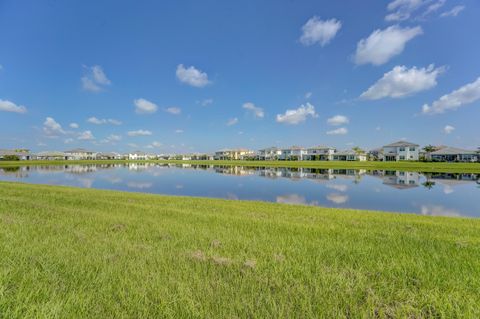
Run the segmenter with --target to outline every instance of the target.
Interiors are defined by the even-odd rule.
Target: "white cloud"
[[[242,107],[247,110],[251,112],[256,118],[263,118],[264,116],[264,112],[262,108],[260,107],[255,106],[254,103],[248,102],[246,103],[244,103]]]
[[[390,71],[384,74],[383,77],[374,84],[366,91],[361,94],[360,98],[371,100],[375,100],[387,97],[395,98],[399,98],[411,95],[415,93],[433,88],[437,85],[437,77],[444,72],[445,67],[441,67],[435,68],[433,64],[425,68],[421,68],[413,67],[409,69],[405,66],[396,66]]]
[[[66,144],[70,144],[74,142],[74,139],[72,138],[68,138],[64,140],[65,145]]]
[[[356,64],[363,64],[370,63],[374,65],[380,65],[386,63],[393,57],[401,53],[404,49],[406,43],[424,32],[420,26],[411,28],[407,27],[403,28],[397,25],[393,25],[383,30],[378,29],[372,32],[372,33],[367,39],[362,39],[358,42],[354,60]]]
[[[344,125],[349,123],[349,118],[345,116],[341,115],[337,115],[328,119],[327,122],[330,125],[336,126],[340,125]]]
[[[136,114],[149,114],[154,113],[157,111],[158,107],[156,104],[145,99],[141,98],[134,100],[135,110]]]
[[[213,104],[213,99],[209,98],[210,99],[204,99],[203,102],[202,100],[200,104],[203,106],[207,106]]]
[[[127,132],[127,135],[130,136],[134,137],[139,136],[148,136],[152,135],[152,132],[147,130],[143,130],[139,129],[141,130],[131,131]]]
[[[424,5],[432,1],[433,0],[394,0],[387,5],[387,9],[390,13],[385,17],[385,20],[390,22],[393,21],[401,21],[409,19],[412,13]]]
[[[327,135],[344,135],[348,134],[348,129],[344,127],[340,127],[342,128],[339,128],[332,130],[326,132]]]
[[[99,142],[101,143],[113,143],[121,141],[122,137],[119,135],[112,134],[110,135],[104,139]]]
[[[461,12],[465,9],[465,6],[461,5],[457,5],[459,6],[456,6],[449,11],[445,12],[440,15],[442,17],[455,17]]]
[[[178,107],[170,107],[165,110],[165,111],[169,113],[174,115],[178,115],[181,114],[181,109]]]
[[[79,128],[79,125],[76,123],[70,123],[69,126],[70,128],[77,129]]]
[[[438,11],[446,2],[446,0],[439,0],[428,6],[427,10],[423,13],[422,17],[424,17],[430,14],[431,13]]]
[[[313,93],[311,92],[307,92],[307,94],[306,92],[304,96],[305,98],[306,99],[310,99],[312,97]]]
[[[91,117],[86,121],[92,124],[94,124],[99,125],[104,124],[121,125],[122,123],[123,122],[113,119],[99,119],[95,117]]]
[[[450,125],[446,125],[444,128],[444,132],[445,134],[449,134],[453,132],[455,129],[456,128]]]
[[[208,76],[206,73],[199,70],[192,66],[185,68],[183,64],[179,64],[177,67],[176,74],[177,78],[183,83],[185,83],[191,86],[198,87],[203,87],[209,84]]]
[[[43,124],[43,132],[48,136],[57,136],[60,134],[66,134],[61,125],[57,122],[51,117],[47,117]]]
[[[342,25],[341,21],[334,19],[324,20],[320,20],[317,16],[313,16],[315,17],[310,18],[302,28],[302,36],[300,37],[300,41],[303,45],[308,46],[318,43],[322,46],[324,46],[330,42],[335,36],[340,29]]]
[[[88,131],[85,131],[79,134],[78,139],[79,140],[94,140],[95,138],[90,130],[86,130]]]
[[[163,144],[157,141],[152,142],[150,145],[149,145],[146,147],[150,146],[152,146],[148,148],[159,148],[163,146]]]
[[[226,124],[228,126],[232,126],[238,123],[238,118],[231,118],[233,119],[229,119]]]
[[[185,131],[181,129],[177,129],[176,131],[175,129],[175,133],[179,134],[184,132]]]
[[[303,122],[310,116],[314,118],[318,117],[315,111],[315,107],[311,104],[307,102],[305,105],[301,105],[298,109],[286,110],[285,114],[277,114],[276,119],[277,122],[291,125],[295,125],[299,124]]]
[[[480,99],[480,76],[477,80],[471,83],[467,84],[460,88],[448,94],[444,95],[430,105],[424,104],[421,111],[425,114],[438,114],[443,113],[450,110],[455,110],[462,106],[472,103]]]
[[[11,101],[5,100],[0,99],[0,111],[11,112],[18,113],[22,114],[27,112],[27,111],[26,107],[21,105],[17,105]]]
[[[83,87],[83,89],[88,91],[95,92],[99,92],[105,89],[105,87],[110,85],[111,81],[108,79],[101,66],[97,65],[90,67],[84,65],[84,76],[82,76],[81,80]]]

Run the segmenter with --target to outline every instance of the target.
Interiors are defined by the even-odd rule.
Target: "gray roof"
[[[358,153],[353,150],[343,150],[345,151],[340,151],[333,154],[334,155],[346,156],[347,155],[365,155],[365,153]]]
[[[477,153],[475,151],[471,150],[467,150],[451,147],[446,147],[441,149],[430,153],[432,155],[456,155],[460,154],[473,155],[477,155]]]
[[[70,151],[65,151],[65,153],[94,153],[91,151],[89,151],[85,149],[81,148],[76,148],[78,149],[68,150]]]
[[[318,145],[318,146],[309,147],[308,149],[319,149],[323,150],[323,149],[327,150],[334,149],[335,151],[335,148],[333,147]]]
[[[408,147],[413,146],[417,147],[420,145],[406,141],[399,141],[383,146],[386,147]]]

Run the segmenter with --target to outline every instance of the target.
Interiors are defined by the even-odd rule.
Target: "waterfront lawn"
[[[164,196],[52,186],[0,182],[0,318],[248,318],[340,318],[345,317],[408,318],[479,318],[480,313],[480,221],[475,219],[449,218],[284,205],[268,203]]]

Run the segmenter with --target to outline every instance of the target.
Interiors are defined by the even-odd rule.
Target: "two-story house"
[[[418,161],[419,159],[419,154],[420,148],[418,144],[412,143],[405,141],[400,141],[383,146],[382,151],[381,159],[384,161],[405,161],[403,160]]]
[[[322,161],[328,161],[333,160],[333,156],[336,151],[336,149],[332,147],[322,146],[314,146],[316,147],[311,147],[306,149],[306,153],[303,158],[305,160],[309,160],[313,161],[317,160]]]

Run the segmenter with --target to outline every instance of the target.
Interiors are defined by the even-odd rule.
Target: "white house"
[[[257,159],[262,160],[277,160],[281,157],[282,151],[282,150],[276,147],[269,147],[271,148],[267,148],[259,150],[257,155]]]
[[[223,150],[216,151],[214,156],[215,160],[242,160],[254,156],[255,152],[251,150],[245,149],[223,149]]]
[[[27,150],[10,150],[0,149],[0,160],[3,160],[5,156],[6,157],[11,156],[15,156],[20,160],[30,160],[35,159],[35,156],[32,154]]]
[[[452,147],[446,147],[439,150],[433,152],[427,153],[426,158],[433,161],[454,162],[477,162],[479,159],[479,155],[476,151],[468,150],[461,149]]]
[[[40,152],[36,154],[37,159],[40,160],[70,160],[72,159],[70,155],[63,152],[53,151],[43,151],[45,152]]]
[[[295,146],[291,146],[293,147],[282,149],[281,151],[280,160],[303,160],[304,155],[308,153],[307,152],[303,147]]]
[[[384,161],[401,161],[405,160],[418,161],[419,159],[419,154],[420,148],[418,144],[411,143],[406,141],[399,141],[394,143],[383,146],[382,150],[381,159]]]
[[[149,154],[141,151],[136,151],[134,152],[130,152],[128,155],[128,160],[148,160],[153,159],[157,156]]]
[[[333,160],[333,156],[336,151],[336,149],[331,147],[321,146],[315,146],[317,147],[313,147],[307,148],[306,153],[303,157],[303,160],[317,160],[328,161]]]
[[[92,160],[96,159],[96,152],[86,150],[81,148],[71,150],[63,152],[68,156],[70,160]]]
[[[333,160],[336,161],[366,161],[368,156],[364,153],[360,153],[353,150],[345,150],[347,151],[342,151],[334,153],[333,156]]]

